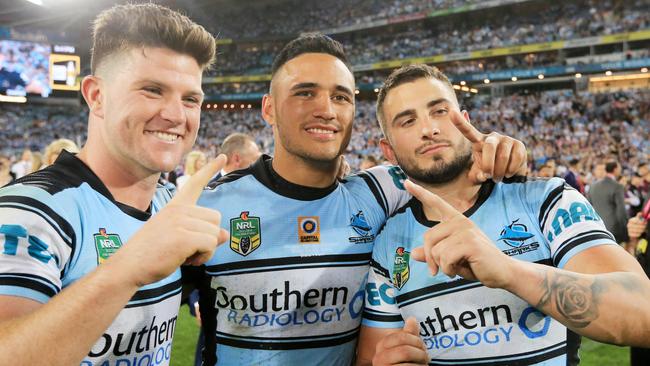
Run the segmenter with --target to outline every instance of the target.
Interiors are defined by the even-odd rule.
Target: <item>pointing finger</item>
[[[470,123],[469,119],[464,116],[460,111],[453,110],[451,116],[451,120],[455,127],[472,143],[479,143],[483,141],[487,137],[480,132]]]
[[[407,179],[404,184],[404,185],[408,192],[412,194],[416,198],[425,206],[436,210],[441,222],[447,221],[457,216],[462,214],[445,201],[435,194],[416,184]]]

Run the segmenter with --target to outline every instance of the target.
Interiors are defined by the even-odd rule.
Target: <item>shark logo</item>
[[[507,244],[511,246],[516,248],[522,246],[526,240],[530,239],[535,235],[529,233],[526,226],[522,224],[518,224],[519,218],[507,226],[501,231],[499,240],[503,240]]]
[[[355,215],[354,213],[350,219],[350,226],[358,236],[349,237],[349,241],[353,243],[371,243],[374,239],[374,235],[371,234],[372,227],[367,223],[365,216],[360,209]]]
[[[528,232],[528,228],[524,224],[518,223],[519,219],[517,219],[510,224],[504,227],[500,233],[499,241],[502,241],[514,249],[504,250],[504,253],[511,256],[514,255],[521,254],[532,251],[540,247],[537,241],[531,243],[526,242],[535,237],[533,233]]]

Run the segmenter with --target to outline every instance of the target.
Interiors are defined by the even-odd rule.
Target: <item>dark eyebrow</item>
[[[451,103],[448,99],[444,98],[440,98],[431,101],[427,103],[427,107],[430,108],[438,104],[443,103]]]
[[[164,89],[168,88],[166,84],[153,79],[145,78],[147,79],[141,79],[136,81],[141,85],[148,84],[152,84],[160,88]],[[204,95],[203,91],[201,90],[191,90],[183,95],[188,96],[196,96],[203,97]]]
[[[414,109],[409,109],[401,112],[396,115],[395,116],[392,121],[392,125],[395,125],[398,119],[399,119],[405,116],[409,116],[416,115],[416,113]]]
[[[336,90],[344,93],[348,95],[348,96],[352,96],[353,94],[353,93],[350,89],[346,87],[341,85],[337,85],[336,88]]]
[[[297,90],[301,89],[314,88],[318,86],[318,84],[317,83],[309,82],[305,82],[303,83],[299,83],[293,86],[290,90]]]

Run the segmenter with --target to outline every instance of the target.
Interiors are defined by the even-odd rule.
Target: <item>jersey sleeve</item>
[[[379,328],[403,328],[404,322],[395,300],[395,289],[390,279],[390,273],[387,264],[385,252],[385,247],[382,243],[382,235],[380,235],[375,243],[372,260],[371,260],[366,288],[366,299],[362,322],[364,326]]]
[[[357,177],[363,179],[372,192],[378,202],[382,207],[387,218],[410,200],[411,196],[405,189],[403,183],[407,178],[403,171],[398,166],[391,166],[379,165],[356,174]]]
[[[65,267],[71,255],[74,241],[74,233],[71,225],[57,212],[52,201],[27,195],[18,195],[13,185],[0,191],[0,294],[5,295],[25,297],[43,303],[61,291],[62,283],[61,277]]]
[[[570,259],[577,254],[589,248],[600,245],[617,245],[613,236],[606,228],[603,221],[585,197],[561,179],[555,178],[548,181],[541,196],[543,199],[539,207],[539,223],[546,241],[550,248],[551,256],[554,266],[563,268]]]

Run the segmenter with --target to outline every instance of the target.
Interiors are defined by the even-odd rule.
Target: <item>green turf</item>
[[[176,324],[176,332],[172,351],[171,366],[192,366],[194,361],[194,353],[198,331],[198,327],[194,318],[189,315],[188,307],[184,305],[181,308],[178,320]],[[600,343],[584,338],[583,339],[580,355],[582,361],[580,366],[629,366],[629,348],[625,347],[619,347]]]

